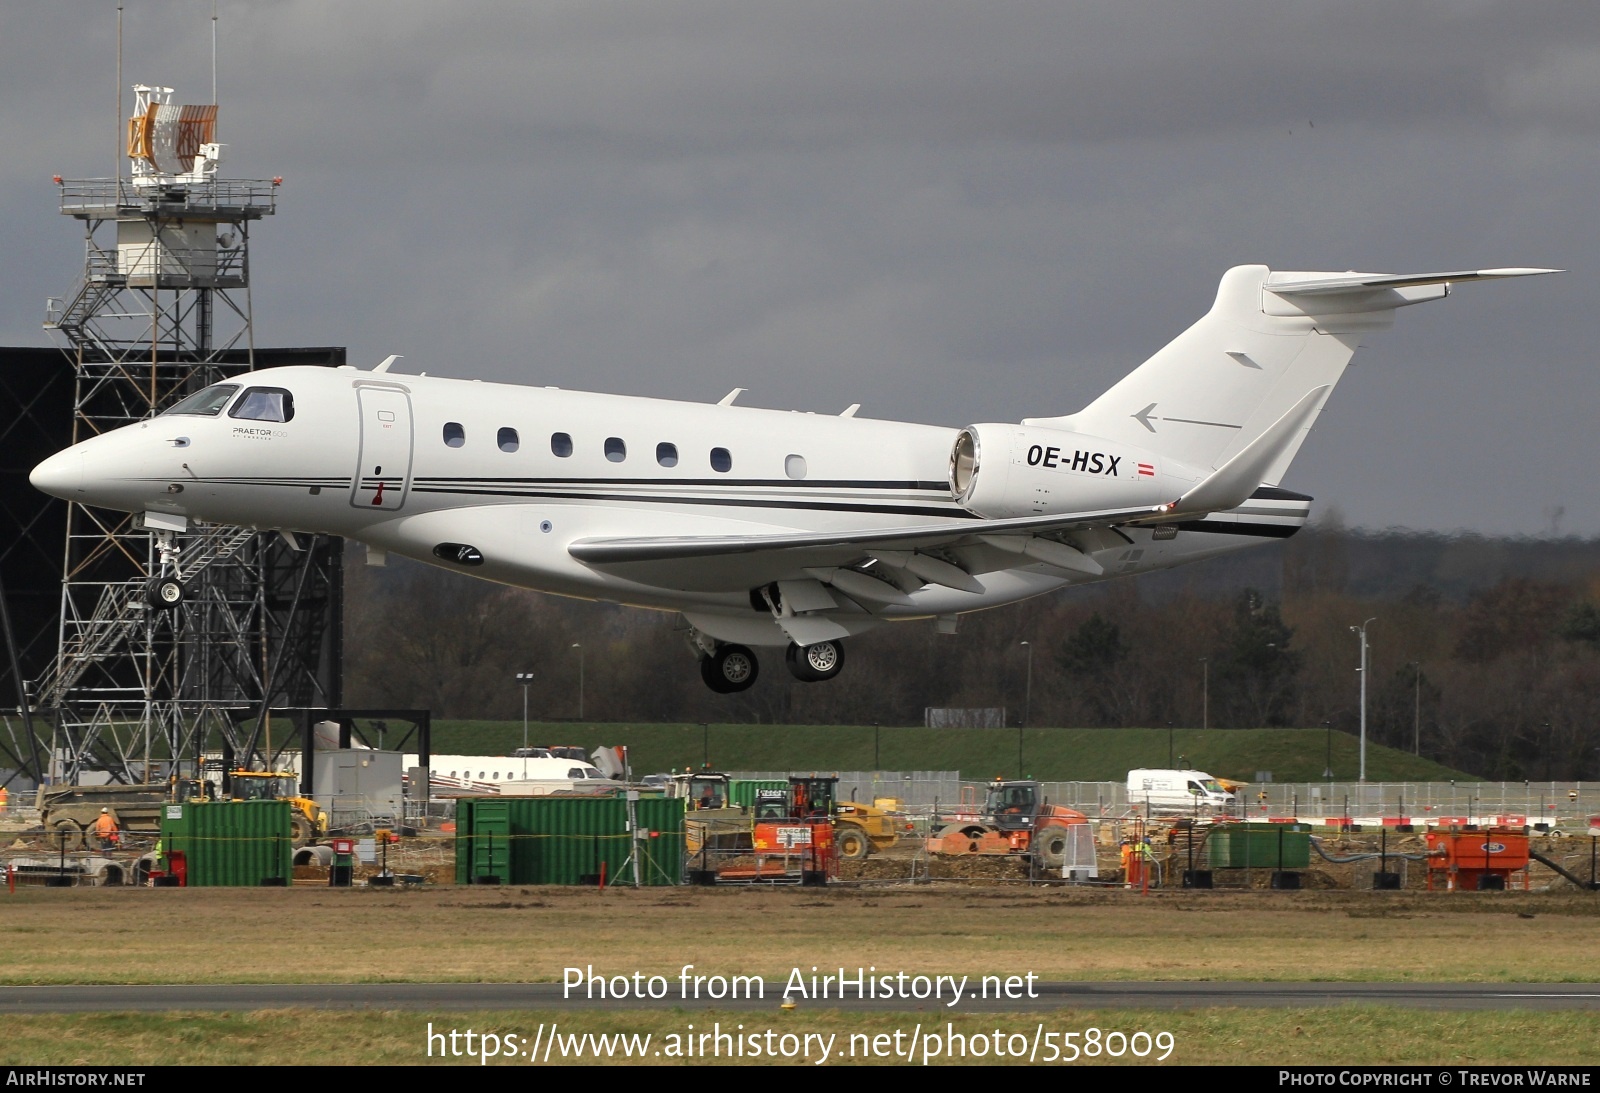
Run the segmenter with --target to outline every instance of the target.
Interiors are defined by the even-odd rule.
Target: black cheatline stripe
[[[1258,500],[1275,500],[1311,502],[1315,499],[1310,496],[1277,487],[1262,486],[1253,493],[1249,499]]]
[[[615,494],[500,490],[469,490],[419,486],[412,484],[411,493],[452,494],[459,496],[497,496],[565,500],[591,500],[636,503],[670,504],[857,512],[982,519],[963,509],[886,505],[852,504],[825,501],[811,502],[750,498],[715,498],[676,496],[619,496]]]
[[[188,480],[192,484],[283,486],[292,487],[323,486],[349,486],[353,482],[351,478],[303,479],[271,478],[218,478],[204,477]],[[173,482],[173,476],[137,479],[131,481],[164,482]]]
[[[1235,523],[1220,521],[1201,521],[1184,522],[1172,525],[1180,530],[1213,534],[1231,534],[1243,536],[1278,538],[1289,538],[1300,530],[1300,525],[1257,524]]]
[[[674,478],[618,478],[598,477],[576,478],[429,476],[414,476],[414,482],[439,485],[454,483],[543,486],[573,485],[588,486],[728,486],[792,489],[865,489],[935,491],[948,494],[950,486],[946,482],[764,479],[720,478],[678,479]]]

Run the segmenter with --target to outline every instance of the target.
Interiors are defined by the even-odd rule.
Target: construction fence
[[[1591,817],[1600,817],[1600,782],[1329,782],[1251,783],[1239,792],[1241,818],[1360,822],[1376,823],[1403,817],[1418,826],[1475,823],[1557,830],[1568,835],[1587,834]],[[961,779],[960,771],[829,771],[839,777],[838,800],[870,803],[879,798],[897,798],[908,813],[929,815],[965,811],[982,803],[988,782]],[[1041,781],[1041,794],[1052,804],[1073,808],[1091,818],[1130,817],[1147,813],[1147,803],[1130,797],[1124,783],[1105,781]],[[793,771],[740,771],[729,773],[733,779],[786,780]]]

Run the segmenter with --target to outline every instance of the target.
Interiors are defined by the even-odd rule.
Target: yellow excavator
[[[292,842],[297,849],[306,845],[316,838],[326,836],[328,829],[328,816],[314,800],[299,794],[299,776],[291,772],[272,772],[236,770],[230,773],[230,798],[237,801],[264,800],[287,800],[291,807]]]

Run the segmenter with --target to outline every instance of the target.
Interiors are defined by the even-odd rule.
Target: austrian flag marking
[[[1137,475],[1153,477],[1155,474],[1155,467],[1151,464],[1141,462],[1137,464]]]

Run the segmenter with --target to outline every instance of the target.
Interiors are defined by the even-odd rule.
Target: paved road
[[[326,984],[47,986],[0,987],[0,1013],[199,1010],[211,1011],[279,1008],[461,1010],[556,1010],[664,1008],[758,1010],[775,1008],[782,999],[783,983],[767,982],[761,998],[730,1000],[682,998],[674,981],[666,997],[654,1000],[565,998],[560,984]],[[968,1012],[1038,1011],[1065,1007],[1097,1009],[1147,1008],[1168,1009],[1231,1006],[1278,1008],[1362,1003],[1444,1010],[1577,1009],[1600,1010],[1600,984],[1317,983],[1199,982],[1035,983],[1035,998],[975,999],[969,996],[952,1009],[936,1000],[860,999],[798,1000],[804,1007],[858,1010]]]

